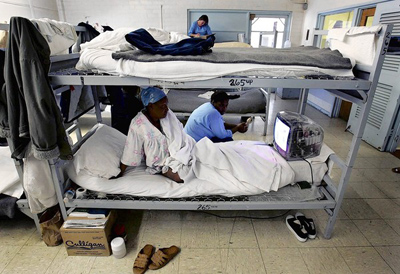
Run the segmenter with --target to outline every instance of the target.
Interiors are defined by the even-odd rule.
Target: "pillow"
[[[75,154],[73,162],[75,170],[78,175],[81,170],[87,171],[91,175],[109,179],[114,176],[117,176],[120,172],[120,161],[123,152],[126,139],[126,136],[117,130],[106,125],[100,125],[96,131],[80,148]]]

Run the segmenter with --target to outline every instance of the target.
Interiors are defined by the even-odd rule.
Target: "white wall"
[[[200,1],[186,0],[117,0],[113,1],[107,0],[60,0],[64,9],[65,21],[74,24],[88,20],[91,25],[98,23],[102,25],[108,25],[113,28],[124,27],[131,27],[135,29],[142,27],[152,27],[163,28],[169,31],[176,31],[186,33],[187,29],[187,9],[223,9],[252,10],[265,10],[292,11],[293,15],[291,38],[293,45],[300,45],[303,18],[304,12],[302,8],[302,4],[293,4],[296,2],[301,2],[301,0],[229,0],[204,0]],[[212,28],[212,21],[210,25]]]
[[[39,18],[48,18],[56,20],[59,20],[57,5],[57,0],[0,0],[0,22],[5,21],[9,22],[9,18],[13,16],[18,16],[25,17],[30,19]]]

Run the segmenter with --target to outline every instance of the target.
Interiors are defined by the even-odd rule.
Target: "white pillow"
[[[120,161],[123,152],[126,139],[126,136],[117,130],[106,125],[100,125],[96,131],[81,147],[74,156],[73,164],[77,175],[82,170],[86,170],[90,175],[106,178],[108,179],[119,174],[120,172]]]

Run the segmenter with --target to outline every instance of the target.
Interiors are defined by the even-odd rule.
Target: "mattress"
[[[118,29],[113,32],[105,32],[95,38],[91,41],[81,45],[80,59],[76,65],[76,69],[84,71],[92,71],[96,73],[104,73],[121,76],[131,76],[142,77],[156,80],[175,81],[187,81],[206,80],[228,75],[247,76],[261,76],[265,77],[294,78],[303,77],[309,75],[329,75],[335,77],[354,77],[351,69],[325,69],[309,66],[297,66],[265,65],[250,63],[234,63],[236,64],[178,61],[148,62],[142,62],[124,59],[114,60],[111,55],[116,51],[123,52],[133,49],[125,40],[125,35],[134,29],[129,28]],[[187,38],[187,36],[173,32],[169,33],[163,30],[151,28],[146,30],[158,41],[162,44],[172,43],[176,43],[181,40]],[[238,47],[244,47],[241,44],[237,45],[230,44],[229,46]],[[219,45],[226,48],[226,45]]]
[[[123,59],[115,60],[112,57],[113,51],[101,49],[85,49],[81,54],[80,58],[76,66],[77,70],[90,71],[98,73],[107,73],[124,77],[129,76],[133,76],[165,81],[187,81],[206,80],[229,75],[242,76],[256,76],[267,77],[290,78],[297,78],[312,75],[329,75],[335,77],[353,78],[354,76],[352,69],[326,69],[309,66],[292,66],[266,65],[250,63],[234,63],[234,64],[199,62],[177,61],[147,62],[141,62]]]
[[[265,108],[266,106],[265,97],[262,92],[257,89],[248,89],[240,91],[236,90],[225,90],[228,94],[233,95],[239,95],[240,97],[236,99],[229,100],[229,105],[227,109],[226,113],[239,113],[243,114],[250,113],[261,113],[265,114]],[[206,96],[202,97],[202,95],[206,95],[209,90],[203,89],[170,89],[168,92],[169,105],[168,103],[169,108],[175,112],[187,113],[191,113],[195,109],[204,103],[209,102],[211,99]]]
[[[237,192],[230,192],[214,183],[201,180],[195,178],[182,184],[177,183],[161,175],[151,175],[145,172],[146,167],[143,165],[133,168],[128,168],[124,176],[116,179],[107,179],[94,176],[83,170],[77,174],[72,164],[67,167],[67,173],[70,179],[81,187],[92,191],[101,192],[109,194],[121,194],[137,196],[167,198],[173,198],[190,197],[202,195],[219,195],[229,197],[238,196]],[[295,173],[293,184],[300,181],[307,181],[311,182],[311,172],[309,162],[312,166],[313,180],[315,186],[319,185],[323,177],[332,167],[333,163],[328,158],[333,152],[329,147],[324,144],[320,155],[316,157],[307,159],[308,163],[304,161],[289,161],[288,163]],[[243,193],[243,195],[248,195],[248,193]]]
[[[127,47],[123,36],[128,33],[128,29],[112,34],[103,34],[95,38],[93,42],[86,43],[82,45],[81,57],[76,67],[79,70],[85,70],[122,76],[133,76],[165,81],[187,81],[206,80],[229,75],[234,76],[252,76],[286,78],[301,78],[311,75],[327,75],[338,78],[354,78],[352,69],[336,69],[322,68],[310,66],[280,65],[266,65],[250,63],[231,63],[227,64],[203,62],[199,61],[194,62],[182,61],[144,62],[124,59],[114,60],[112,56],[116,49],[120,50]],[[380,30],[382,26],[375,26],[372,28],[360,27],[347,29],[339,38],[331,35],[329,40],[331,45],[331,50],[338,50],[345,57],[350,59],[353,67],[357,64],[364,64],[369,65],[373,63],[378,38],[377,34]],[[177,42],[186,37],[172,32],[168,35],[164,31],[160,30],[151,29],[148,30],[153,37],[162,44]],[[168,42],[166,38],[177,37]],[[105,37],[107,35],[113,35],[112,39]]]

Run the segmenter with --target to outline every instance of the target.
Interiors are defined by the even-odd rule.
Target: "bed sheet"
[[[8,195],[16,198],[20,198],[23,193],[23,188],[20,182],[19,178],[14,162],[11,157],[11,152],[9,147],[0,147],[0,179],[1,177],[0,186],[0,193]]]
[[[121,194],[150,197],[171,198],[191,197],[201,195],[220,195],[228,197],[242,195],[253,195],[261,193],[259,189],[247,189],[247,193],[230,192],[229,190],[222,188],[217,184],[195,178],[192,178],[188,183],[179,184],[161,175],[151,175],[145,172],[146,168],[144,164],[135,168],[128,168],[123,177],[111,180],[94,176],[83,170],[77,174],[72,164],[67,167],[67,173],[70,179],[77,184],[82,187],[89,190],[111,194]],[[320,155],[316,157],[307,159],[312,164],[313,179],[314,185],[319,185],[324,175],[331,170],[333,163],[327,158],[334,153],[329,147],[324,144]],[[293,170],[295,174],[293,183],[300,181],[307,181],[311,182],[311,171],[308,163],[304,161],[289,161],[288,163]]]

